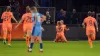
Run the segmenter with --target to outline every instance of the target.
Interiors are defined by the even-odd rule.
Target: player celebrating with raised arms
[[[18,24],[15,28],[17,28],[24,20],[23,26],[23,30],[25,35],[24,36],[26,39],[26,43],[29,48],[30,44],[30,40],[29,42],[31,36],[32,28],[32,14],[29,6],[27,6],[26,8],[26,12],[27,13],[23,14],[22,18]]]
[[[88,13],[88,17],[85,18],[82,24],[85,29],[85,23],[86,25],[86,34],[88,38],[88,41],[90,45],[90,48],[94,48],[93,47],[92,41],[95,40],[96,36],[96,31],[98,32],[98,25],[96,20],[93,16],[92,18],[92,12],[90,10]],[[97,29],[95,30],[95,27],[96,25],[96,28]]]
[[[2,24],[3,34],[3,41],[5,45],[6,43],[6,39],[8,36],[8,45],[11,46],[11,36],[12,26],[11,19],[13,19],[17,24],[17,21],[13,15],[13,13],[11,11],[11,7],[9,6],[7,6],[5,13],[4,11],[1,17],[2,21],[3,20]]]
[[[42,37],[42,29],[41,31],[42,22],[47,18],[43,15],[42,15],[39,13],[38,12],[36,7],[32,7],[32,14],[33,26],[32,35],[31,40],[30,47],[28,51],[28,52],[32,52],[32,49],[34,45],[34,40],[37,36],[39,38],[40,46],[40,52],[43,52],[43,45],[41,35]]]

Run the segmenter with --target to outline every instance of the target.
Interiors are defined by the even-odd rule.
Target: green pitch
[[[37,43],[35,43],[33,50],[33,52],[31,53],[27,53],[27,49],[25,41],[12,41],[12,47],[8,47],[8,46],[3,44],[1,40],[0,42],[0,56],[100,56],[100,41],[96,41],[92,44],[94,44],[94,46],[91,50],[91,47],[90,49],[87,41],[70,41],[67,43],[56,43],[48,41],[44,41],[44,52],[42,53],[39,52],[39,44]]]

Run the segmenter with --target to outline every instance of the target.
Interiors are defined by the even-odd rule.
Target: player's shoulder
[[[13,12],[8,12],[8,14],[13,14]]]
[[[28,15],[26,14],[26,13],[22,15],[24,16]]]
[[[58,27],[56,24],[56,29]]]
[[[6,14],[8,12],[5,11],[1,14]]]

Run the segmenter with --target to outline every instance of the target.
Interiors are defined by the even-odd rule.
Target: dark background
[[[57,10],[60,10],[62,8],[68,11],[70,11],[74,8],[79,12],[91,10],[93,10],[97,12],[99,12],[100,6],[100,1],[98,0],[36,0],[39,5],[42,7],[56,7]],[[30,6],[34,6],[35,5],[35,1],[34,3],[35,0],[10,0],[14,2],[11,3],[14,3],[15,1],[19,1],[20,5],[21,6],[25,6],[29,5]],[[8,6],[10,4],[9,1],[9,0],[3,0],[1,1],[0,2],[0,6]]]

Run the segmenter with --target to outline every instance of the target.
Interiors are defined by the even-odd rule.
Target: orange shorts
[[[56,36],[57,38],[61,38],[65,37],[64,33],[57,33]]]
[[[32,29],[32,24],[23,24],[23,31],[25,32],[30,31],[31,33]]]
[[[86,30],[86,35],[88,36],[92,33],[94,36],[96,34],[94,29],[90,30]]]
[[[3,31],[7,30],[8,31],[12,31],[12,24],[10,23],[2,23],[2,27]]]

